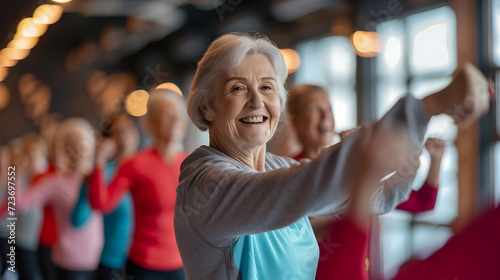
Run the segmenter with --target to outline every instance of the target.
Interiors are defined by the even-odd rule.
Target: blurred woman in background
[[[95,167],[89,183],[89,197],[92,207],[106,213],[114,210],[128,191],[132,195],[134,206],[135,228],[129,258],[125,268],[126,277],[132,277],[136,280],[175,279],[186,279],[175,238],[173,224],[174,208],[176,196],[175,190],[179,182],[180,165],[187,155],[181,150],[179,145],[186,133],[187,117],[184,100],[179,94],[169,90],[154,90],[149,96],[144,124],[153,137],[153,142],[151,147],[143,149],[121,164],[114,178],[108,188],[104,181],[104,172],[106,164],[113,154],[113,141],[105,140],[97,153]]]
[[[38,236],[41,219],[41,210],[35,207],[24,213],[17,213],[15,230],[16,236],[15,244],[16,248],[16,270],[20,279],[35,280],[41,280],[42,278],[37,259],[38,241]],[[29,133],[19,138],[15,138],[8,143],[10,160],[6,165],[15,167],[15,173],[23,175],[16,178],[18,180],[10,183],[15,183],[18,189],[25,191],[34,177],[45,169],[46,161],[46,151],[44,143],[35,133]],[[10,222],[6,220],[3,222],[2,234],[9,236],[9,229],[7,226]],[[7,188],[2,188],[2,193],[7,194]],[[8,254],[11,251],[3,249],[2,253]]]
[[[61,124],[56,135],[56,172],[43,178],[25,192],[20,188],[16,188],[16,211],[21,214],[35,207],[51,204],[54,208],[58,232],[57,239],[51,255],[53,262],[57,268],[57,280],[87,280],[92,279],[93,273],[97,268],[103,243],[102,215],[96,213],[92,214],[86,227],[79,229],[74,228],[71,222],[72,211],[77,201],[84,178],[91,170],[95,146],[95,139],[92,128],[88,122],[80,118],[71,118]],[[7,209],[2,208],[2,214]]]
[[[16,237],[19,272],[19,279],[42,279],[42,277],[38,263],[37,256],[37,252],[39,244],[39,235],[42,216],[41,208],[35,207],[19,216],[16,227]],[[33,184],[35,178],[46,170],[47,166],[47,149],[45,143],[42,138],[34,133],[30,133],[22,136],[22,148],[23,160],[27,162],[23,164],[16,163],[15,166],[26,166],[24,170],[17,171],[24,175],[22,178],[27,182],[18,182],[20,187],[27,187]]]
[[[320,155],[331,143],[335,134],[333,113],[327,92],[323,88],[313,85],[299,85],[289,91],[287,107],[288,113],[297,136],[303,149],[301,153],[293,158],[298,161],[305,159],[313,159]],[[439,181],[440,165],[444,150],[445,144],[443,140],[432,138],[426,141],[425,146],[431,156],[431,161],[427,179],[418,191],[411,190],[411,186],[418,167],[412,169],[413,173],[409,180],[398,181],[398,184],[407,184],[407,200],[395,208],[415,213],[433,209],[437,198]],[[332,268],[324,266],[324,260],[332,254],[329,244],[337,242],[335,228],[335,222],[342,217],[324,216],[326,217],[311,217],[310,221],[319,243],[321,260],[318,265],[316,279],[324,279],[328,276],[331,280]],[[366,267],[361,267],[362,271],[369,272],[373,279],[379,279],[380,264],[379,260],[380,252],[378,240],[379,232],[372,232],[374,237],[366,256]],[[359,129],[359,127],[339,134],[342,140]],[[375,216],[373,222],[377,223]],[[378,229],[378,224],[374,227]]]
[[[9,253],[9,249],[10,245],[8,243],[9,230],[7,226],[8,226],[8,219],[0,219],[0,273],[0,277],[4,277],[6,272],[9,265],[7,262],[8,260],[7,254]],[[2,145],[0,148],[0,166],[1,170],[8,170],[9,166],[11,166],[10,152],[8,147]],[[0,172],[0,201],[4,202],[7,198],[8,176],[7,177],[8,172]]]
[[[53,206],[50,204],[46,204],[43,208],[43,217],[39,235],[38,258],[39,265],[44,279],[56,279],[57,275],[57,270],[51,258],[52,253],[52,249],[57,240],[57,228]],[[43,172],[33,177],[31,183],[35,184],[42,179],[56,172],[56,167],[55,162],[57,147],[56,135],[60,121],[58,115],[53,115],[43,120],[41,128],[40,134],[44,141],[47,148],[47,156],[48,166]]]
[[[133,208],[130,194],[125,194],[122,200],[112,212],[103,216],[104,228],[104,245],[97,273],[95,277],[96,280],[114,280],[123,274],[123,269],[127,261],[132,228],[132,214]],[[113,152],[111,157],[106,163],[105,171],[106,173],[106,182],[109,183],[114,176],[119,166],[135,153],[139,142],[139,134],[133,122],[128,115],[121,113],[109,117],[107,122],[103,123],[102,134],[105,139],[110,139],[113,144]],[[75,227],[81,227],[86,225],[86,222],[93,212],[88,200],[87,194],[88,190],[87,181],[81,189],[79,200],[72,214],[72,222]],[[100,150],[102,145],[97,145],[98,154],[101,154]]]

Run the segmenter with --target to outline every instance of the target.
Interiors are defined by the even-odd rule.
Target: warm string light
[[[16,35],[27,38],[34,37],[39,37],[43,35],[46,31],[47,29],[47,25],[45,24],[40,24],[33,20],[33,18],[29,17],[25,18],[18,23]]]
[[[12,60],[7,57],[3,56],[0,56],[0,67],[12,67],[16,65],[17,63],[17,61],[16,60]]]
[[[28,55],[29,55],[30,51],[29,49],[21,49],[9,48],[5,48],[1,50],[0,51],[0,57],[4,57],[10,60],[14,60],[17,61],[25,59]]]
[[[182,92],[178,86],[173,83],[169,82],[161,84],[155,88],[158,89],[165,89],[173,91],[177,93],[182,96],[183,95]]]
[[[299,54],[294,50],[292,49],[279,49],[285,61],[287,68],[289,74],[294,73],[299,67],[301,62]]]
[[[40,6],[34,11],[33,16],[34,22],[40,24],[53,24],[57,22],[59,20],[63,13],[63,9],[60,5],[56,5],[45,4]]]
[[[25,59],[29,54],[32,48],[34,48],[38,42],[40,37],[47,31],[48,25],[52,24],[58,21],[62,15],[63,11],[62,7],[58,5],[48,4],[43,4],[36,8],[33,14],[33,17],[28,17],[21,20],[17,26],[17,29],[13,39],[8,43],[7,47],[0,50],[0,82],[6,78],[8,72],[5,68],[15,66],[19,61]]]
[[[351,37],[353,45],[355,49],[358,56],[365,57],[373,57],[377,55],[379,51],[379,41],[378,34],[375,32],[359,31],[355,31]]]
[[[22,49],[32,49],[38,42],[39,38],[35,37],[29,38],[19,37],[21,38],[14,38],[7,46],[7,48]]]
[[[149,98],[149,93],[144,90],[135,90],[128,95],[125,100],[125,108],[129,114],[133,116],[138,117],[145,115],[147,112],[147,102]]]

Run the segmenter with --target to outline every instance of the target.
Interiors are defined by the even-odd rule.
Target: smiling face
[[[321,149],[331,143],[334,135],[334,120],[330,103],[328,96],[324,91],[314,91],[303,96],[300,101],[297,114],[293,120],[294,125],[298,133],[299,138],[303,144],[305,149]]]
[[[246,56],[239,66],[223,73],[219,78],[209,108],[201,108],[204,118],[210,122],[209,130],[210,134],[210,145],[230,155],[246,154],[261,150],[274,134],[280,117],[280,102],[275,71],[269,59],[261,54]]]

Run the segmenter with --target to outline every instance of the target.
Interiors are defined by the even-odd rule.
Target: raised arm
[[[20,185],[24,180],[16,180],[15,208],[16,212],[25,212],[33,208],[42,206],[46,204],[51,201],[58,189],[58,185],[62,182],[68,182],[74,180],[78,180],[76,176],[70,175],[58,175],[54,174],[39,181],[27,189]]]
[[[134,184],[134,178],[133,176],[134,172],[132,166],[132,162],[128,161],[123,164],[119,169],[116,175],[110,184],[107,186],[104,179],[104,170],[100,167],[96,166],[89,180],[89,200],[92,208],[107,213],[113,211],[118,205],[125,192],[129,190]]]
[[[397,209],[412,212],[419,212],[431,210],[434,208],[436,202],[438,191],[441,160],[445,149],[445,144],[444,140],[434,138],[430,138],[426,140],[425,146],[431,157],[430,167],[427,178],[421,188],[417,191],[412,190],[411,194],[408,200],[398,205]]]
[[[105,182],[105,177],[104,170],[107,162],[110,157],[111,152],[114,148],[112,140],[106,139],[99,146],[97,150],[96,163],[94,170],[89,180],[89,200],[92,208],[107,213],[113,211],[118,205],[124,193],[130,189],[134,184],[134,172],[133,163],[131,160],[127,161],[119,167],[118,171],[108,187]]]

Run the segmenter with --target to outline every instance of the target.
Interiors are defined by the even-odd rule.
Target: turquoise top
[[[132,200],[130,194],[126,194],[122,201],[114,211],[103,217],[104,227],[104,244],[101,256],[100,264],[106,267],[119,270],[123,268],[127,259],[131,237],[133,208]],[[87,198],[87,191],[88,187],[85,182],[81,190],[79,198],[72,215],[72,222],[73,226],[78,227],[83,226],[92,213],[92,209]],[[106,181],[109,182],[113,177],[116,170],[116,166],[115,162],[111,162],[106,169]]]
[[[319,258],[319,248],[315,236],[308,218],[304,217],[295,223],[283,228],[273,231],[256,234],[241,236],[238,239],[233,245],[233,255],[234,261],[243,279],[247,280],[268,279],[302,279],[307,280],[314,279]]]

